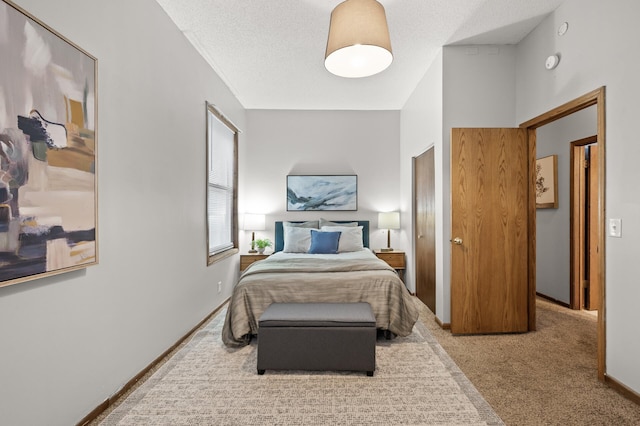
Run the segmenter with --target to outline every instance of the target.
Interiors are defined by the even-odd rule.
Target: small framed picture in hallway
[[[536,208],[558,208],[557,175],[557,155],[550,155],[536,160],[536,180],[535,184],[536,194]]]

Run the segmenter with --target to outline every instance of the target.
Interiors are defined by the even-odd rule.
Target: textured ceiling
[[[454,44],[516,44],[523,38],[548,14],[557,8],[564,0],[379,0],[385,8],[390,31],[394,60],[388,69],[377,75],[360,79],[348,79],[331,75],[323,66],[331,10],[342,0],[156,0],[247,109],[382,110],[400,110],[442,46]]]

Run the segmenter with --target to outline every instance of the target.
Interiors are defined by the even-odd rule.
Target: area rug
[[[224,347],[220,337],[225,314],[223,310],[205,326],[198,331],[188,343],[112,411],[100,424],[105,425],[415,425],[500,425],[504,424],[419,320],[410,336],[389,340],[379,337],[376,347],[376,370],[373,378],[357,372],[267,371],[263,376],[256,373],[257,345],[255,341],[250,345],[237,350]]]

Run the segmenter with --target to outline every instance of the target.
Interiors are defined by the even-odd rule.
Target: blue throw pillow
[[[341,232],[322,232],[314,230],[311,230],[311,243],[310,248],[308,252],[310,254],[336,254],[338,251],[339,237],[340,239]]]

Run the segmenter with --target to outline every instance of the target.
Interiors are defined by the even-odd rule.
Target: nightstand
[[[402,281],[404,281],[404,272],[406,268],[405,257],[405,252],[396,250],[390,251],[374,250],[375,255],[379,258],[387,263],[393,268],[397,271]]]
[[[260,260],[266,259],[269,255],[270,254],[241,254],[240,257],[240,272],[243,272],[248,266],[257,261]]]

